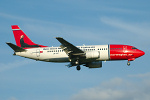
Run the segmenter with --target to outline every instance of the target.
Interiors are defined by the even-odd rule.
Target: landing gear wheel
[[[82,68],[78,65],[76,68],[78,71]]]
[[[130,62],[128,60],[127,65],[130,66]]]

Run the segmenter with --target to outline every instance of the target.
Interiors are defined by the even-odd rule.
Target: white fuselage
[[[24,57],[33,59],[42,61],[51,62],[69,62],[69,58],[67,54],[59,47],[37,47],[39,48],[26,49],[26,51],[24,52],[16,52],[16,55]],[[95,60],[106,61],[104,60],[109,60],[110,58],[110,50],[109,45],[90,45],[88,46],[77,46],[78,48],[82,50],[86,53],[87,52],[95,52],[95,51],[99,52],[99,58]]]

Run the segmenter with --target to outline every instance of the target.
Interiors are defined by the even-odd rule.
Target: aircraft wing
[[[59,46],[64,50],[66,54],[70,57],[73,55],[75,56],[79,56],[84,54],[84,51],[83,51],[77,47],[67,41],[60,37],[56,37],[56,39],[63,45]]]

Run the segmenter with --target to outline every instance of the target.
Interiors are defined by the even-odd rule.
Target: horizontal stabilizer
[[[20,47],[8,42],[5,43],[10,46],[15,52],[21,52],[26,51],[26,50]]]

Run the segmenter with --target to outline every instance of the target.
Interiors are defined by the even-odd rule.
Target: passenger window
[[[138,49],[136,47],[132,47],[132,49]]]

